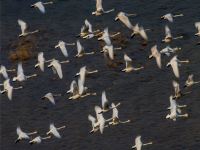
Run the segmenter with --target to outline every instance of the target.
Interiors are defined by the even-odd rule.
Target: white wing
[[[92,125],[93,128],[94,126],[94,125],[96,121],[96,120],[93,116],[89,114],[88,116],[88,120],[91,121]]]
[[[18,64],[17,76],[20,76],[18,75],[24,74],[22,66],[22,63],[21,62],[19,63]]]
[[[45,13],[45,8],[42,2],[38,2],[34,4],[42,13]]]
[[[82,66],[84,67],[81,67],[80,72],[80,79],[84,85],[85,81],[86,71],[86,66]]]
[[[92,30],[92,26],[90,22],[86,19],[85,22],[85,24],[88,29],[89,33],[90,33],[94,32]]]
[[[103,10],[102,4],[102,0],[96,0],[96,10],[99,11]]]
[[[50,130],[53,135],[58,138],[61,138],[61,136],[54,125],[55,124],[50,124]]]
[[[200,33],[200,22],[196,22],[195,25],[195,26],[198,30]]]
[[[65,42],[61,41],[59,41],[59,43],[61,51],[65,57],[68,57],[68,53],[66,47]]]
[[[2,74],[5,79],[8,79],[8,76],[5,66],[1,65],[0,70],[0,74]]]
[[[143,27],[140,27],[139,33],[142,38],[147,41],[148,39],[147,35]]]
[[[22,35],[23,34],[24,34],[27,28],[27,24],[23,21],[20,19],[18,19],[18,23],[21,28]]]
[[[108,103],[108,101],[106,97],[106,92],[104,90],[102,93],[102,108],[105,109],[109,108]]]
[[[114,60],[114,56],[113,45],[112,45],[108,47],[108,51],[109,57],[111,60]]]
[[[54,60],[53,65],[53,67],[56,71],[60,79],[64,78],[63,77],[61,65],[58,61]]]
[[[173,22],[173,17],[171,13],[170,13],[168,15],[167,13],[164,17],[170,22]]]
[[[132,59],[126,54],[124,54],[124,59],[126,63],[126,68],[127,68],[132,66],[131,62],[132,64]]]
[[[81,54],[82,53],[84,49],[82,45],[81,45],[79,40],[77,40],[77,48],[78,54]]]
[[[45,97],[53,104],[55,104],[55,101],[52,93],[48,93],[43,97]]]
[[[43,52],[39,52],[41,53],[38,53],[38,60],[39,66],[42,71],[44,71],[44,64],[45,60],[43,54],[44,56]]]
[[[113,102],[111,105],[113,109],[112,119],[113,118],[119,118],[118,113],[118,111],[115,104]]]
[[[174,56],[171,60],[171,62],[170,62],[174,73],[177,78],[179,78],[180,74],[179,76],[179,71],[178,64],[176,56]]]
[[[137,136],[135,140],[136,149],[139,150],[141,150],[142,144],[141,140],[141,136]]]
[[[101,115],[101,116],[98,120],[101,134],[103,134],[104,129],[105,125],[105,118],[104,120],[103,115]]]
[[[126,25],[126,27],[127,27],[132,30],[133,29],[133,25],[131,23],[129,19],[125,14],[124,12],[120,12],[119,14],[118,12],[118,17],[120,21]]]
[[[79,94],[82,95],[84,91],[84,83],[83,82],[79,77],[78,82],[78,86]]]
[[[171,32],[168,26],[166,24],[165,29],[165,33],[166,37],[171,38],[172,37]]]

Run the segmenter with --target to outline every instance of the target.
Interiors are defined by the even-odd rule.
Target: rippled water
[[[193,23],[200,20],[200,1],[198,0],[127,0],[112,0],[104,1],[104,5],[105,9],[115,8],[116,11],[105,16],[95,17],[91,15],[95,5],[95,0],[57,0],[55,5],[47,6],[47,12],[44,16],[36,10],[30,8],[30,4],[36,1],[30,0],[1,0],[1,63],[10,68],[16,67],[18,63],[13,63],[8,60],[8,54],[11,49],[10,44],[15,41],[20,31],[16,20],[20,18],[25,21],[30,25],[30,30],[39,29],[43,32],[37,35],[38,39],[38,47],[35,52],[43,51],[46,59],[54,57],[60,60],[64,59],[60,51],[53,48],[59,39],[68,42],[74,42],[76,39],[75,35],[79,33],[81,25],[86,18],[93,24],[94,28],[100,27],[102,29],[108,26],[111,32],[121,31],[129,41],[126,48],[121,51],[116,52],[117,59],[123,60],[123,54],[126,53],[132,58],[135,64],[141,64],[145,66],[144,70],[127,74],[120,71],[125,64],[120,65],[119,67],[114,69],[108,68],[105,64],[102,53],[97,53],[93,56],[88,56],[78,59],[73,58],[77,50],[73,47],[69,47],[68,50],[70,54],[70,64],[62,65],[64,75],[64,79],[60,80],[52,80],[53,76],[52,70],[46,68],[44,73],[34,69],[36,59],[32,59],[23,63],[25,74],[37,73],[40,76],[22,83],[11,83],[15,86],[22,85],[26,88],[22,90],[14,91],[13,101],[9,101],[5,95],[1,95],[1,141],[0,145],[2,150],[53,150],[57,149],[62,150],[78,150],[82,149],[87,150],[123,150],[130,149],[136,136],[141,134],[143,143],[153,141],[154,144],[144,147],[144,149],[153,150],[198,150],[200,146],[200,89],[198,84],[191,88],[192,93],[185,96],[180,99],[179,103],[188,105],[186,112],[190,114],[188,119],[179,119],[175,122],[165,119],[169,102],[168,98],[173,91],[171,80],[175,77],[169,68],[158,69],[154,60],[149,61],[147,58],[153,45],[158,44],[159,49],[167,45],[161,43],[161,40],[164,36],[164,27],[166,23],[170,26],[173,35],[184,34],[184,39],[175,41],[171,43],[172,48],[176,46],[182,47],[182,51],[178,52],[179,58],[192,60],[190,64],[182,65],[180,68],[181,77],[179,81],[182,87],[189,73],[193,73],[196,80],[200,79],[200,48],[196,44],[200,39],[194,36],[196,30]],[[93,106],[101,104],[101,91],[106,90],[108,98],[110,102],[121,102],[122,104],[119,108],[119,116],[122,120],[131,119],[132,123],[106,128],[103,135],[96,133],[92,135],[89,132],[91,127],[90,123],[87,119],[88,114],[95,115]],[[93,91],[97,92],[97,96],[91,96],[84,98],[79,101],[69,101],[65,92],[67,91],[75,74],[83,65],[87,65],[90,69],[98,69],[99,73],[91,76],[86,79],[86,85]],[[26,141],[16,144],[14,142],[16,138],[16,128],[19,124],[24,131],[38,130],[40,135],[44,135],[52,121],[57,127],[66,124],[67,128],[61,132],[62,139],[58,140],[54,138],[37,145],[30,146]],[[132,17],[131,22],[136,23],[138,22],[146,28],[154,29],[147,33],[150,39],[149,44],[144,49],[140,46],[138,38],[134,39],[129,39],[130,33],[128,29],[118,22],[114,22],[114,18],[119,11],[131,13],[137,13],[138,17]],[[160,16],[169,12],[176,13],[183,13],[184,17],[176,18],[174,24],[159,20]],[[48,92],[63,93],[62,97],[56,98],[56,105],[52,106],[49,102],[39,99]],[[100,47],[96,39],[81,41],[86,51],[99,50]],[[163,63],[164,65],[171,59],[167,57],[163,57]],[[111,114],[107,113],[104,117],[109,118]],[[11,73],[11,78],[15,75]]]

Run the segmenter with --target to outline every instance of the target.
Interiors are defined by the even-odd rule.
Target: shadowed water
[[[0,42],[1,48],[1,64],[4,64],[8,69],[17,67],[17,62],[13,63],[8,58],[9,51],[13,50],[10,45],[17,39],[20,29],[17,23],[17,19],[21,19],[27,22],[29,26],[29,31],[39,29],[41,32],[35,35],[38,40],[35,53],[43,51],[46,59],[54,58],[61,60],[65,59],[59,49],[54,48],[58,41],[75,42],[77,33],[78,34],[83,23],[86,18],[91,22],[94,28],[100,28],[109,27],[109,31],[114,32],[122,32],[124,37],[128,40],[127,47],[120,51],[116,51],[116,58],[123,61],[123,56],[126,52],[133,60],[134,66],[139,64],[144,65],[145,69],[138,72],[126,73],[121,72],[125,65],[123,64],[114,69],[106,66],[103,55],[100,51],[100,45],[96,39],[86,40],[79,39],[87,52],[95,50],[97,53],[92,56],[86,56],[79,59],[75,59],[76,47],[68,47],[70,64],[62,64],[64,78],[61,80],[52,80],[54,76],[52,70],[46,67],[44,73],[33,68],[36,63],[36,58],[23,62],[23,67],[26,75],[36,73],[40,76],[28,80],[22,83],[10,83],[15,86],[23,85],[25,89],[13,91],[13,100],[9,101],[5,95],[1,95],[1,106],[0,110],[1,114],[1,127],[0,146],[2,150],[53,150],[57,149],[62,150],[89,150],[125,150],[131,148],[137,135],[142,135],[142,141],[145,143],[153,140],[153,145],[145,146],[144,149],[153,150],[198,150],[200,146],[200,88],[198,84],[189,89],[193,93],[183,96],[178,103],[188,105],[185,111],[190,115],[188,119],[180,118],[175,122],[164,119],[168,112],[167,108],[169,105],[169,96],[173,93],[172,82],[175,78],[170,68],[164,67],[171,57],[162,56],[163,69],[159,70],[154,60],[147,60],[151,47],[156,43],[159,49],[164,48],[167,44],[160,43],[164,35],[164,25],[168,24],[174,36],[179,35],[184,35],[183,39],[174,41],[169,45],[172,47],[182,47],[181,51],[177,53],[180,59],[189,59],[191,62],[180,67],[180,76],[179,82],[182,87],[189,74],[193,72],[195,80],[200,80],[200,47],[196,44],[200,38],[193,36],[197,30],[194,26],[195,22],[200,21],[200,0],[112,0],[104,1],[103,5],[105,10],[115,8],[114,12],[109,14],[97,17],[92,16],[91,13],[95,8],[95,0],[57,0],[55,5],[50,5],[46,7],[46,14],[42,15],[39,11],[30,8],[30,4],[36,2],[32,0],[1,0],[1,38]],[[95,105],[101,105],[101,91],[106,90],[109,102],[121,102],[119,109],[119,117],[123,120],[131,119],[131,123],[105,128],[103,136],[100,133],[90,134],[91,125],[87,118],[88,114],[95,115],[94,108]],[[86,79],[86,86],[93,91],[97,92],[97,96],[91,96],[84,98],[79,101],[69,101],[66,92],[69,88],[75,74],[84,65],[92,69],[98,69],[99,73],[92,75]],[[45,135],[52,121],[57,126],[67,125],[67,128],[61,131],[62,139],[53,138],[42,142],[41,144],[30,146],[26,140],[16,144],[14,142],[17,137],[16,132],[16,128],[19,124],[23,130],[28,132],[33,130],[37,130],[41,136]],[[123,11],[129,13],[138,13],[136,17],[129,18],[133,24],[138,23],[146,28],[154,29],[147,33],[150,40],[146,47],[141,47],[139,38],[130,39],[131,32],[119,22],[114,22],[114,18],[119,11]],[[170,12],[175,13],[183,13],[184,17],[175,18],[174,24],[158,19],[163,15]],[[57,97],[55,106],[48,102],[40,99],[48,92],[59,93],[64,95],[61,97]],[[107,113],[104,118],[110,118],[111,113]],[[9,73],[10,78],[16,75],[14,73]]]

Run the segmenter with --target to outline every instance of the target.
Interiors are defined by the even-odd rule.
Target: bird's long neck
[[[23,87],[24,86],[20,86],[18,87],[12,88],[16,90],[18,89],[22,89]]]
[[[56,97],[63,96],[61,94],[54,94],[52,95]]]
[[[129,123],[130,121],[131,120],[128,120],[124,121],[118,121],[121,123]]]
[[[103,12],[105,13],[109,13],[115,11],[114,7],[113,9],[111,9]]]
[[[85,53],[85,55],[92,55],[96,52],[88,52],[90,53]]]
[[[60,126],[62,127],[58,127],[57,130],[60,130],[66,128],[66,126]]]
[[[93,71],[87,71],[88,75],[89,74],[97,73],[98,71],[99,70],[95,70]]]
[[[194,84],[196,84],[200,83],[200,81],[194,81]]]
[[[127,17],[132,16],[136,16],[138,14],[130,13],[126,13],[126,16],[129,16]]]
[[[34,74],[32,75],[26,76],[27,80],[29,78],[36,77],[37,75],[38,74]]]
[[[173,17],[180,17],[185,15],[182,14],[175,14],[177,15],[173,15]]]
[[[154,144],[152,143],[154,142],[151,142],[143,144],[143,146],[148,145]]]
[[[112,35],[110,35],[110,37],[114,37],[122,33],[118,32]]]
[[[51,2],[46,2],[42,4],[44,5],[53,4],[53,1],[49,1]]]
[[[35,132],[27,133],[28,135],[32,135],[37,134],[37,131],[33,131]]]
[[[66,61],[62,61],[60,62],[61,64],[65,63],[69,63],[71,61],[67,60]]]
[[[179,63],[189,63],[189,60],[178,60]]]
[[[9,69],[11,70],[7,70],[7,72],[13,72],[17,70],[15,69]]]
[[[180,36],[172,38],[175,40],[178,39],[182,39],[183,37],[184,36]]]
[[[44,140],[46,139],[50,139],[51,137],[52,136],[49,136],[45,137],[40,138]]]

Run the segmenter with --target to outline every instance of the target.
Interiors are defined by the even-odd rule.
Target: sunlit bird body
[[[127,73],[132,71],[136,71],[140,70],[144,68],[143,66],[136,68],[132,66],[132,59],[126,54],[124,54],[124,60],[126,64],[126,65],[125,69],[121,70],[124,72],[128,72]]]
[[[105,11],[103,8],[102,4],[102,0],[96,0],[96,11],[92,12],[92,15],[94,15],[98,16],[104,14],[110,13],[111,12],[115,10],[113,9],[112,9]]]
[[[21,35],[20,33],[19,37],[25,36],[39,32],[39,30],[31,31],[33,32],[28,32],[27,29],[28,28],[27,23],[20,19],[18,19],[18,25],[20,26],[21,30]]]
[[[158,68],[160,68],[161,70],[162,66],[161,59],[161,55],[157,48],[157,45],[154,45],[151,49],[151,56],[150,54],[149,58],[153,58],[153,56],[156,60],[156,61]]]
[[[44,5],[53,4],[53,1],[47,2],[43,3],[45,2],[38,1],[40,2],[37,2],[32,5],[31,6],[31,7],[39,9],[40,12],[44,14],[46,12],[45,9]]]
[[[16,143],[20,142],[22,140],[26,140],[30,139],[30,135],[38,134],[37,133],[37,131],[31,132],[32,133],[27,133],[23,132],[19,126],[18,126],[16,130],[16,132],[18,136],[18,137],[15,142]]]
[[[43,141],[41,140],[46,140],[51,138],[51,136],[41,137],[42,136],[38,136],[36,137],[30,141],[29,140],[29,144],[32,144],[30,145],[35,144],[39,144]]]
[[[66,128],[66,126],[56,127],[55,126],[53,123],[51,123],[49,129],[49,131],[45,134],[50,135],[50,134],[56,137],[57,138],[61,138],[61,136],[59,132],[58,131],[62,129]]]
[[[122,121],[119,119],[117,107],[115,106],[118,106],[113,103],[111,105],[112,109],[113,107],[112,111],[113,109],[112,117],[112,121],[108,123],[110,124],[108,125],[117,125],[121,123],[124,124],[125,123],[129,123],[130,121],[131,120]]]
[[[194,81],[193,77],[195,76],[192,74],[191,73],[188,77],[188,78],[185,83],[185,87],[191,87],[192,85],[200,83],[200,81]]]
[[[161,41],[167,43],[168,43],[172,41],[172,40],[181,39],[183,38],[183,36],[173,37],[171,33],[171,31],[167,25],[165,27],[165,38]]]
[[[60,94],[53,94],[49,92],[50,93],[45,94],[42,98],[42,99],[46,99],[50,101],[53,105],[55,105],[55,101],[54,97],[57,97],[62,95]]]
[[[160,18],[163,19],[170,21],[168,22],[173,22],[174,19],[173,18],[185,16],[182,14],[178,14],[174,15],[170,13],[169,13],[164,15]]]
[[[22,62],[18,63],[17,76],[15,77],[13,77],[13,81],[17,81],[21,82],[33,77],[36,77],[37,75],[38,74],[33,74],[28,76],[24,75],[23,66],[22,68],[22,63],[20,63]]]
[[[131,147],[133,148],[131,149],[141,150],[142,148],[142,146],[150,145],[154,143],[153,142],[145,143],[146,144],[142,143],[141,138],[141,136],[137,136],[135,139],[135,145]]]
[[[77,40],[77,52],[76,57],[80,58],[81,57],[82,57],[86,55],[90,55],[94,54],[94,52],[86,53],[83,46],[81,44],[79,40]]]

